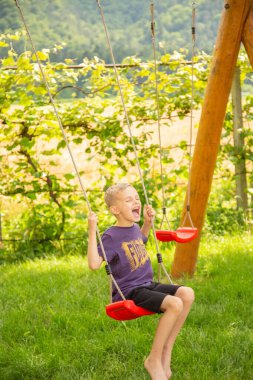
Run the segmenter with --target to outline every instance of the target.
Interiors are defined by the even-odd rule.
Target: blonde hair
[[[111,205],[112,207],[113,202],[115,199],[115,195],[119,192],[124,190],[128,187],[130,187],[132,186],[128,183],[120,183],[113,185],[108,188],[105,192],[105,197],[104,195],[105,202],[108,208],[110,208]]]

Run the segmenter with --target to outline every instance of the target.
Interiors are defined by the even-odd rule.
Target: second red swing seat
[[[179,243],[186,243],[191,241],[195,239],[198,235],[198,229],[194,227],[181,227],[174,231],[164,230],[157,230],[156,232],[156,236],[159,241],[166,242],[175,241]]]
[[[110,317],[116,320],[122,321],[135,319],[144,316],[155,314],[155,313],[143,308],[136,305],[133,300],[121,300],[123,301],[118,301],[113,303],[106,306],[106,314]]]

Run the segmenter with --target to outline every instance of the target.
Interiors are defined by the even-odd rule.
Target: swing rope
[[[156,101],[157,123],[158,131],[159,145],[160,169],[160,173],[162,188],[162,203],[163,217],[161,222],[160,229],[162,229],[162,227],[164,220],[166,221],[169,228],[170,230],[170,225],[169,221],[167,217],[166,208],[165,194],[164,183],[164,178],[163,167],[162,158],[163,154],[161,138],[160,112],[159,101],[158,78],[157,60],[156,57],[156,43],[155,32],[154,5],[153,1],[150,5],[151,19],[151,37],[153,52],[154,67],[155,77],[155,83]]]
[[[191,187],[191,178],[192,172],[191,168],[192,160],[192,147],[193,125],[193,114],[195,89],[194,86],[194,61],[196,54],[196,9],[197,5],[194,1],[192,4],[192,47],[191,70],[191,96],[190,119],[190,131],[189,136],[190,134],[189,141],[189,153],[188,170],[189,176],[188,183],[187,196],[186,211],[185,216],[183,222],[183,227],[185,224],[188,216],[189,222],[190,220],[191,227],[194,227],[190,212]]]
[[[92,212],[91,206],[87,194],[87,192],[84,186],[76,163],[69,144],[68,139],[66,134],[59,114],[53,97],[51,93],[50,87],[40,60],[32,38],[27,24],[22,10],[18,1],[19,0],[14,0],[17,7],[23,24],[32,48],[34,54],[36,58],[43,81],[46,87],[47,92],[55,114],[61,131],[69,153],[77,177],[84,196],[84,198],[87,204],[89,212]],[[106,254],[98,227],[97,226],[96,231],[105,263],[106,263],[105,268],[108,275],[111,283],[113,283],[123,300],[126,300],[114,277],[112,274],[111,269],[107,260]],[[110,289],[112,285],[110,284]]]
[[[126,107],[119,75],[118,72],[112,47],[111,41],[105,19],[103,10],[101,6],[100,0],[97,0],[97,4],[100,12],[102,22],[106,36],[106,40],[109,50],[113,65],[116,80],[119,90],[120,97],[124,112],[125,119],[127,124],[129,134],[131,143],[133,148],[137,167],[142,186],[143,191],[145,199],[147,206],[149,206],[149,202],[147,193],[141,168],[139,160],[136,146],[132,132],[131,125]],[[168,280],[172,285],[172,281],[163,263],[161,253],[159,252],[158,241],[156,235],[154,224],[154,222],[152,219],[152,230],[154,237],[155,243],[158,262],[158,281],[160,281],[161,272],[161,268],[162,268]]]
[[[192,227],[194,227],[190,213],[190,198],[191,190],[190,186],[191,176],[192,146],[193,124],[193,117],[194,95],[194,62],[196,47],[196,4],[194,1],[192,4],[192,48],[191,71],[191,95],[190,118],[189,147],[189,152],[188,169],[189,175],[187,192],[186,211],[182,226],[184,226],[187,219],[188,218]],[[154,63],[154,67],[156,96],[156,102],[157,122],[159,141],[159,147],[160,169],[161,176],[162,194],[162,205],[163,215],[160,227],[160,230],[165,220],[170,228],[170,224],[167,217],[166,210],[165,192],[164,185],[164,179],[162,157],[163,156],[162,151],[161,133],[160,116],[159,100],[158,79],[158,75],[156,55],[155,23],[154,10],[154,4],[152,1],[150,5],[151,19],[151,32],[153,52]]]

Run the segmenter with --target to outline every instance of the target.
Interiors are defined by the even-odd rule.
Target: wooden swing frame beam
[[[184,276],[193,276],[196,267],[201,231],[202,230],[216,162],[220,143],[222,129],[228,100],[231,89],[234,71],[235,69],[241,42],[243,42],[251,64],[253,67],[253,0],[225,0],[222,14],[209,77],[207,84],[193,157],[192,161],[190,181],[191,216],[194,224],[199,230],[199,236],[194,241],[184,244],[177,244],[172,267],[172,277],[177,278]],[[186,200],[182,220],[185,214]]]

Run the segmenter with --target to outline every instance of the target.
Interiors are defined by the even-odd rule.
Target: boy
[[[117,221],[115,226],[110,227],[102,236],[102,241],[113,275],[126,299],[132,299],[137,305],[157,313],[162,313],[157,328],[150,353],[146,359],[144,365],[152,380],[166,380],[171,378],[171,359],[172,349],[177,336],[187,317],[194,299],[194,293],[191,288],[175,285],[166,285],[153,282],[153,274],[150,260],[146,251],[145,246],[155,214],[152,206],[144,206],[144,223],[141,229],[136,223],[140,221],[141,211],[141,203],[137,192],[130,184],[118,184],[110,187],[105,194],[105,201],[110,211],[115,217]],[[89,268],[95,270],[99,268],[103,261],[101,247],[97,246],[96,235],[97,218],[95,214],[91,213],[88,220],[89,227],[88,258]],[[113,293],[113,302],[122,299],[114,288]]]

